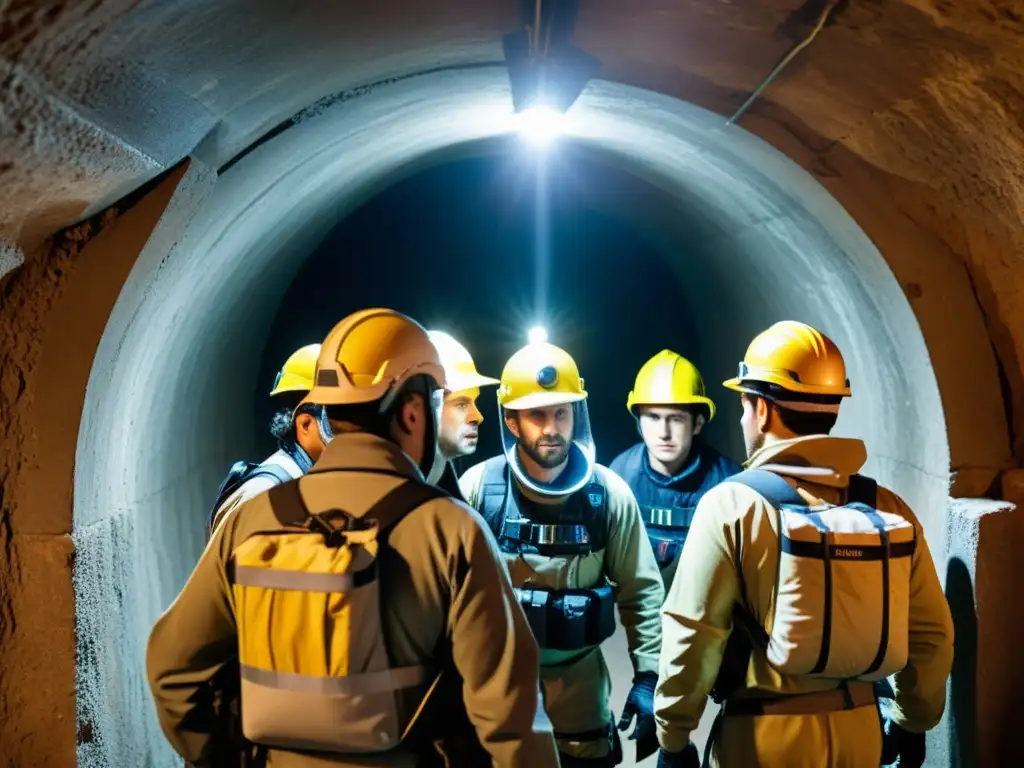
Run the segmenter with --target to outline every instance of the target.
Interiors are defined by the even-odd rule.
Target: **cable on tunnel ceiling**
[[[805,48],[816,38],[827,22],[832,11],[838,4],[840,0],[826,0],[826,3],[812,32],[803,40],[795,45],[789,52],[785,54],[762,82],[741,106],[725,123],[727,128],[738,120],[783,69]]]

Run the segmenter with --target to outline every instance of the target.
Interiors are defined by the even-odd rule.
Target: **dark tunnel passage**
[[[172,201],[167,232],[157,231],[127,279],[95,356],[79,432],[74,491],[79,720],[92,736],[78,746],[80,766],[177,766],[158,728],[143,678],[145,641],[154,619],[176,595],[202,549],[204,518],[214,489],[231,461],[266,451],[265,390],[284,353],[319,336],[352,308],[388,304],[461,337],[493,374],[538,319],[548,326],[552,339],[576,355],[591,392],[602,462],[633,438],[623,402],[639,363],[666,345],[695,358],[722,409],[711,437],[721,447],[738,455],[738,404],[719,390],[754,333],[779,319],[797,318],[821,327],[844,349],[854,390],[836,431],[866,439],[872,458],[867,470],[898,489],[921,513],[933,549],[942,550],[950,455],[939,392],[923,337],[905,297],[881,255],[843,209],[809,175],[758,139],[689,104],[638,89],[595,81],[574,108],[567,143],[553,148],[549,167],[551,255],[545,317],[534,318],[533,168],[509,143],[504,73],[481,70],[397,82],[299,123],[252,151],[212,181],[197,170],[183,201]],[[496,434],[485,422],[481,459]],[[905,414],[899,430],[890,415]]]
[[[594,208],[603,202],[587,192],[591,189],[637,190],[637,180],[568,145],[541,156],[514,144],[489,146],[497,155],[478,155],[430,169],[403,181],[374,198],[333,229],[304,264],[285,295],[271,328],[256,384],[255,402],[256,424],[267,423],[271,414],[265,393],[283,359],[299,346],[321,339],[340,317],[368,305],[391,306],[420,320],[426,327],[448,330],[470,347],[480,368],[498,376],[506,359],[526,341],[527,329],[539,324],[577,359],[587,383],[599,460],[605,464],[636,440],[635,426],[623,407],[636,372],[646,359],[667,346],[701,363],[701,344],[714,345],[729,329],[704,327],[689,316],[684,285],[655,246],[614,211]],[[493,389],[481,397],[482,415],[492,423],[483,429],[477,456],[466,460],[465,466],[501,451]],[[707,371],[712,392],[730,370]],[[713,427],[726,442],[736,429],[721,430],[719,420]],[[689,255],[684,243],[676,255],[684,261]],[[260,450],[272,451],[269,435]]]

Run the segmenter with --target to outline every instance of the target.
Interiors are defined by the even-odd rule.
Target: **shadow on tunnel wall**
[[[429,169],[386,190],[337,225],[306,262],[281,303],[264,351],[255,400],[257,424],[267,423],[271,410],[265,394],[278,366],[297,347],[320,339],[347,313],[367,306],[388,306],[407,313],[429,327],[451,332],[470,348],[482,373],[498,377],[506,359],[526,341],[527,328],[538,323],[547,326],[551,342],[564,347],[577,359],[588,390],[599,461],[606,464],[637,439],[634,423],[624,408],[638,368],[651,356],[667,346],[691,358],[700,367],[702,345],[713,341],[689,314],[680,282],[657,250],[637,231],[589,205],[587,189],[625,184],[619,173],[566,152],[551,159],[546,171],[515,152],[496,156],[463,159]],[[485,420],[478,452],[459,471],[501,450],[494,388],[483,392],[479,402]],[[729,371],[703,371],[713,398],[726,395],[718,384]],[[709,428],[709,439],[723,447],[729,438],[718,420]]]
[[[975,606],[975,592],[972,576],[968,567],[959,557],[953,557],[948,564],[946,578],[946,596],[950,606],[954,627],[954,658],[950,684],[950,720],[948,731],[950,764],[951,768],[975,768],[979,765],[978,758],[977,700],[978,624]]]

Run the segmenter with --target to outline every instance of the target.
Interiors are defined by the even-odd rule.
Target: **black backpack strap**
[[[287,483],[294,479],[292,475],[281,465],[274,463],[265,463],[259,465],[243,478],[243,484],[248,481],[258,476],[262,476],[274,478],[279,483]]]
[[[508,463],[504,456],[499,456],[485,461],[483,475],[481,479],[478,495],[478,510],[490,528],[493,534],[500,539],[506,511],[506,499],[509,495],[509,482]]]
[[[877,508],[877,482],[872,478],[858,474],[854,474],[849,477],[849,484],[847,494],[848,502],[857,502],[865,504],[873,509]]]
[[[582,522],[586,525],[589,534],[591,551],[603,550],[607,544],[607,490],[595,475],[591,482],[583,489],[577,492],[583,505],[583,517]]]
[[[807,506],[807,504],[792,485],[787,482],[783,477],[771,471],[760,469],[752,469],[729,477],[726,482],[735,482],[745,485],[763,496],[773,507],[778,508],[782,506]]]

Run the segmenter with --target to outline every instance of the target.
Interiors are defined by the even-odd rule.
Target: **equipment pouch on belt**
[[[869,477],[851,476],[847,504],[810,507],[783,477],[765,470],[749,470],[729,479],[757,490],[775,508],[779,550],[774,616],[766,650],[768,662],[784,674],[873,682],[901,670],[907,663],[911,562],[916,543],[916,530],[911,522],[899,515],[874,509],[877,486]]]
[[[647,526],[647,534],[652,546],[659,569],[665,569],[676,560],[681,551],[689,529],[672,529]]]
[[[282,529],[256,533],[241,542],[232,553],[229,573],[236,606],[241,685],[242,727],[245,737],[255,743],[283,748],[348,753],[373,753],[387,751],[402,742],[407,726],[399,710],[399,700],[421,702],[435,676],[423,666],[393,667],[383,640],[378,562],[389,529],[405,515],[431,499],[446,495],[436,487],[404,480],[360,519],[337,510],[311,516],[305,507],[296,481],[282,484],[269,491],[271,503]]]
[[[535,639],[541,649],[572,651],[598,645],[613,634],[615,629],[614,609],[615,605],[614,595],[609,585],[591,589],[554,590],[538,588],[514,588],[518,601],[523,608]]]

